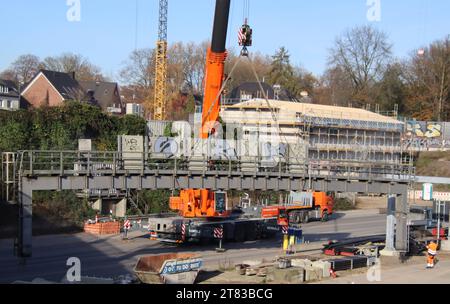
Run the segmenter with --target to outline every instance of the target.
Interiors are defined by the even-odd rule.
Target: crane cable
[[[249,21],[250,7],[250,0],[244,0],[243,11],[243,22],[246,23]]]
[[[236,62],[232,68],[229,74],[223,83],[214,101],[211,105],[207,113],[207,117],[210,115],[214,107],[218,102],[224,90],[235,70],[237,66],[240,62],[243,56],[239,56]],[[194,150],[202,140],[197,140],[199,141],[194,142],[194,144],[191,148],[191,152],[195,151]],[[190,161],[194,155],[192,152],[190,156],[187,160]],[[202,127],[203,125],[203,116],[202,118]]]

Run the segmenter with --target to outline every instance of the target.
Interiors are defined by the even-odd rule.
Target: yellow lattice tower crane
[[[167,31],[168,9],[168,0],[159,0],[159,20],[158,39],[156,49],[156,58],[155,87],[154,112],[153,119],[159,121],[166,120],[166,114],[167,84],[167,50],[168,46],[167,39]]]

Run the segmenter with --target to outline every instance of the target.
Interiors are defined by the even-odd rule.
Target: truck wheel
[[[199,244],[202,246],[206,246],[210,244],[211,242],[211,240],[209,238],[205,237],[201,237],[199,240]]]
[[[309,222],[309,216],[308,212],[304,212],[303,223],[305,223],[305,224]]]
[[[236,224],[235,229],[234,240],[237,242],[244,242],[245,240],[245,226],[243,225]]]
[[[294,211],[289,214],[289,223],[294,224],[299,224],[303,222],[303,213],[301,212]]]
[[[249,241],[255,241],[257,238],[257,228],[255,223],[248,223],[245,228],[246,230],[246,240]]]
[[[329,219],[329,215],[327,210],[325,210],[322,216],[322,222],[327,222]]]

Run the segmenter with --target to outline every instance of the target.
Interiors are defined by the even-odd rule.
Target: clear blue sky
[[[272,54],[281,46],[287,47],[291,54],[293,64],[299,64],[316,74],[322,73],[326,67],[327,53],[337,35],[351,27],[370,23],[388,33],[394,47],[395,56],[406,56],[413,50],[450,34],[450,0],[381,0],[381,22],[369,22],[366,17],[368,8],[365,0],[346,0],[342,1],[320,0],[311,1],[301,0],[251,0],[250,22],[254,30],[254,46],[251,50],[257,50],[267,54]],[[42,58],[68,52],[80,53],[102,69],[105,74],[116,79],[118,72],[137,43],[138,48],[153,47],[157,36],[158,0],[137,0],[139,6],[136,33],[136,0],[81,0],[81,22],[68,22],[66,16],[69,8],[64,0],[41,0],[37,1],[21,0],[0,0],[0,19],[3,25],[0,56],[0,70],[7,68],[14,59],[21,54],[32,53]],[[185,42],[194,41],[199,42],[210,38],[215,0],[169,0],[169,42],[181,41]],[[232,0],[228,46],[236,46],[236,30],[242,22],[243,14],[243,0]]]

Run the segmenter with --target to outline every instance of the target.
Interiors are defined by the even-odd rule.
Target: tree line
[[[413,50],[404,58],[396,58],[393,54],[393,46],[387,34],[371,26],[359,26],[348,30],[337,37],[329,51],[326,71],[321,75],[315,75],[299,65],[292,65],[289,52],[284,46],[271,56],[256,52],[252,54],[252,63],[258,77],[271,85],[279,85],[289,91],[294,100],[303,100],[305,91],[313,103],[343,106],[368,107],[374,110],[377,104],[381,111],[391,111],[397,104],[401,115],[412,117],[422,120],[434,120],[438,121],[450,119],[450,35],[433,42],[427,46]],[[168,47],[168,119],[187,119],[187,115],[194,111],[195,96],[201,96],[203,91],[204,69],[207,48],[210,43],[206,41],[201,43],[174,43]],[[56,57],[49,57],[42,60],[33,55],[22,55],[13,63],[10,68],[0,74],[0,78],[5,78],[25,82],[29,81],[40,67],[63,72],[75,71],[79,80],[103,80],[107,79],[99,68],[80,55],[74,54],[64,54]],[[127,102],[145,102],[152,103],[155,78],[155,49],[150,48],[134,50],[129,56],[118,75],[121,83],[121,93]],[[226,92],[231,92],[232,88],[243,82],[256,81],[249,61],[242,60],[234,71],[226,88]],[[230,49],[228,56],[226,73],[230,73],[239,57],[238,49]]]
[[[42,107],[28,111],[22,110],[12,112],[6,111],[0,111],[0,152],[27,150],[65,150],[74,151],[78,149],[78,139],[92,139],[95,151],[117,151],[117,135],[145,135],[146,122],[142,118],[132,115],[126,115],[121,117],[106,115],[100,108],[83,103],[75,102],[66,102],[60,107]]]

